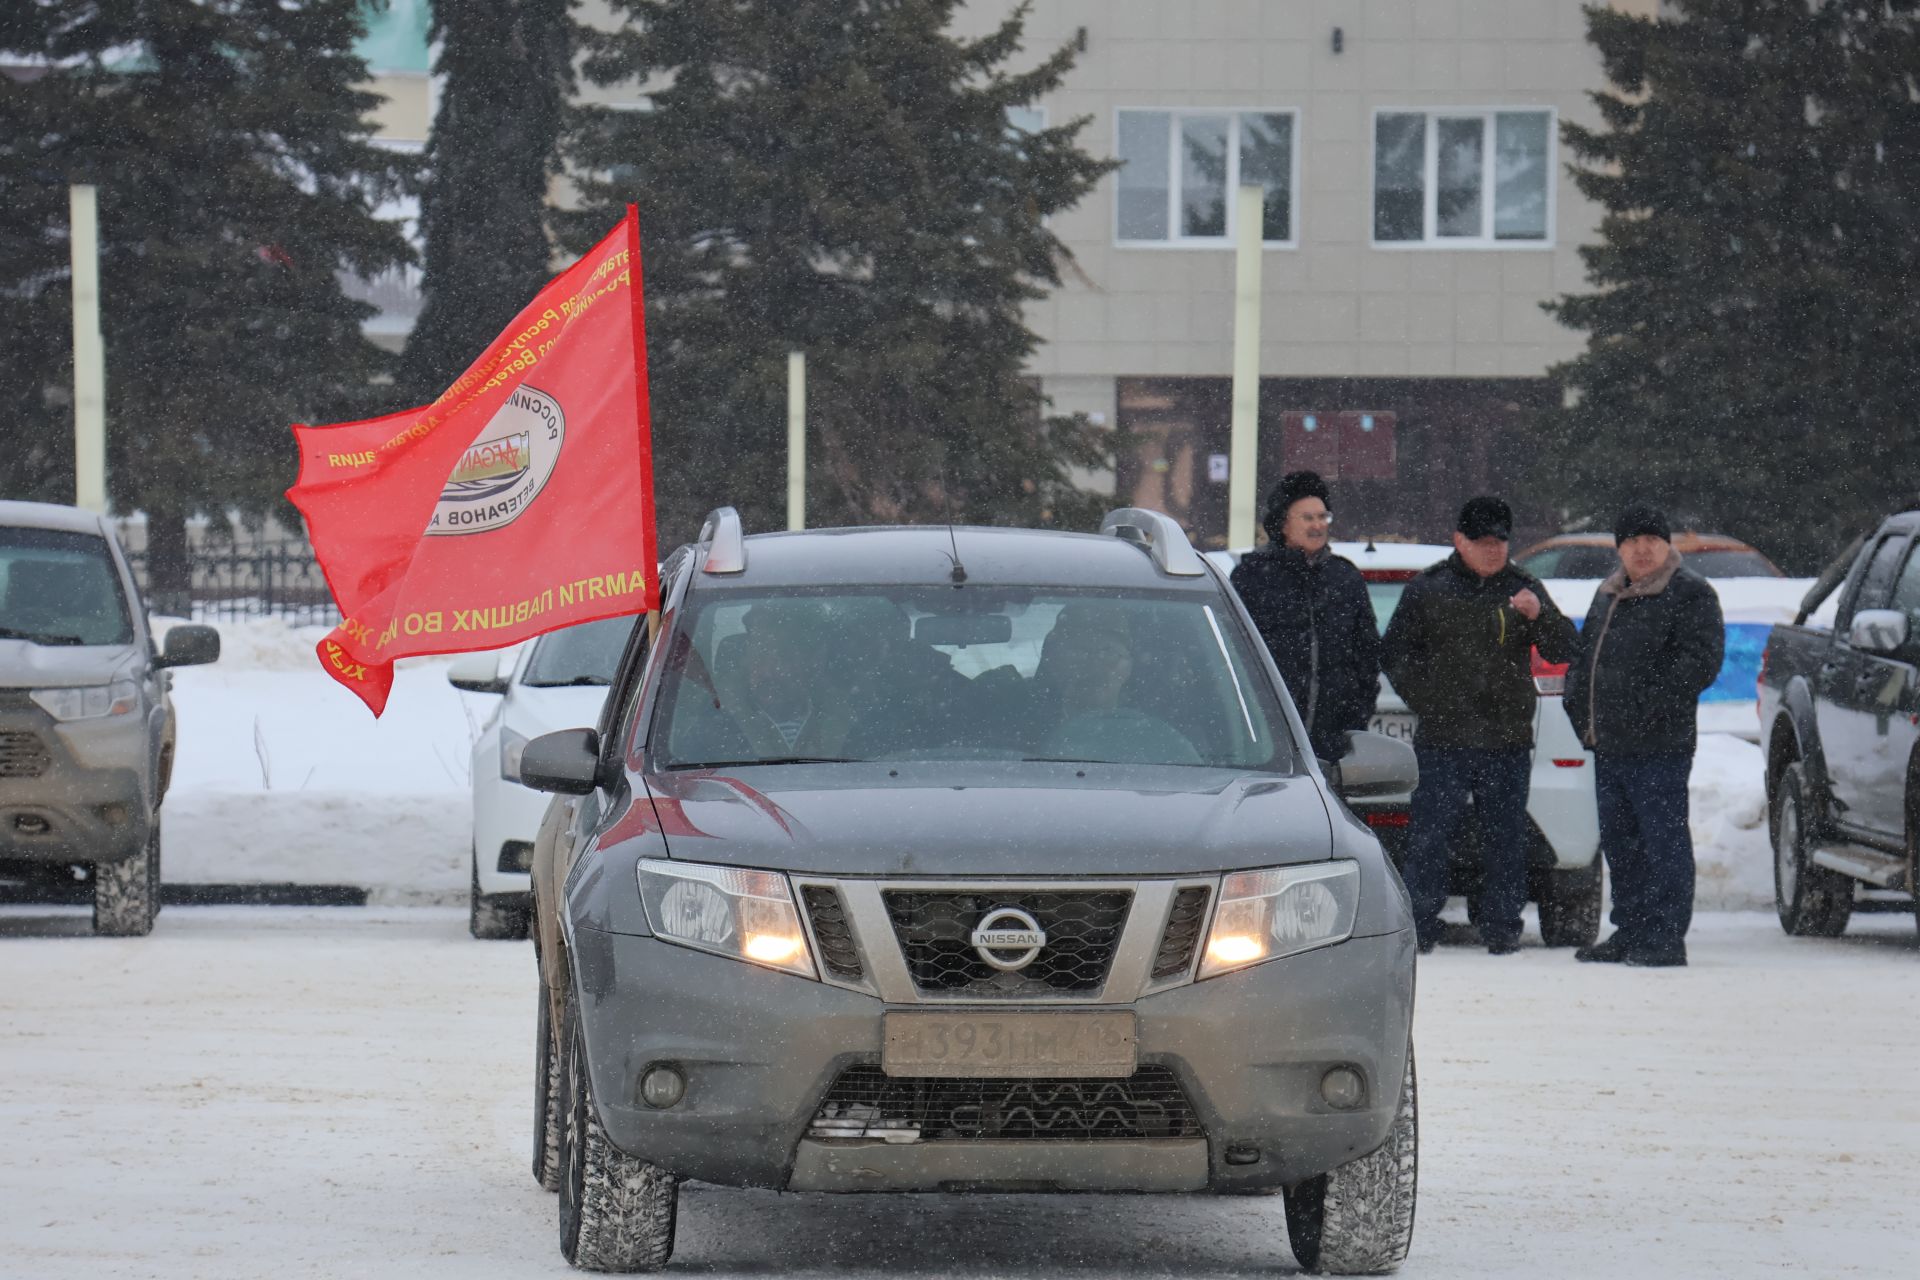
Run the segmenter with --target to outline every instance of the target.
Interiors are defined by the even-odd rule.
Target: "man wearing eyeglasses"
[[[1357,567],[1331,551],[1330,490],[1320,476],[1310,470],[1287,473],[1268,497],[1263,523],[1271,541],[1241,558],[1230,578],[1269,650],[1307,726],[1312,749],[1321,760],[1336,761],[1347,753],[1346,731],[1367,728],[1378,692],[1380,640],[1365,583]]]

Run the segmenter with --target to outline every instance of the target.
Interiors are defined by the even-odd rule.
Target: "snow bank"
[[[366,887],[375,903],[464,902],[471,842],[470,748],[495,698],[458,692],[445,681],[449,657],[402,660],[385,714],[379,719],[322,672],[313,650],[327,627],[292,627],[271,618],[215,623],[223,638],[220,662],[173,673],[179,736],[173,784],[165,815],[165,875],[171,882],[343,884]],[[155,620],[161,632],[175,620]]]
[[[1696,853],[1696,907],[1712,909],[1769,909],[1773,903],[1772,860],[1764,785],[1764,760],[1758,745],[1722,734],[1702,734],[1690,780],[1690,827]]]

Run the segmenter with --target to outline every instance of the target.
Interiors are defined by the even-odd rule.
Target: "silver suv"
[[[534,895],[542,978],[534,1172],[559,1192],[562,1251],[582,1269],[643,1272],[668,1261],[680,1180],[813,1191],[1283,1192],[1292,1251],[1309,1270],[1377,1274],[1406,1256],[1413,1221],[1417,1125],[1411,1029],[1415,948],[1406,894],[1376,839],[1339,796],[1400,793],[1414,784],[1411,750],[1376,734],[1358,734],[1337,783],[1320,774],[1283,685],[1231,589],[1165,515],[1133,509],[1110,514],[1102,536],[979,528],[858,529],[746,537],[729,509],[669,561],[657,634],[636,627],[597,727],[545,735],[524,750],[523,782],[562,794],[535,850]]]
[[[33,876],[79,868],[92,878],[94,931],[112,935],[146,935],[161,904],[160,805],[168,786],[174,753],[175,723],[166,668],[215,661],[220,637],[210,626],[178,625],[169,632],[164,652],[156,649],[133,575],[110,523],[93,513],[51,504],[0,501],[0,874]]]

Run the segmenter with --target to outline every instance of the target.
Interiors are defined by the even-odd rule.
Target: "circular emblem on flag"
[[[516,388],[462,456],[445,485],[426,533],[431,536],[460,535],[489,531],[510,524],[532,503],[553,473],[561,452],[565,430],[564,412],[556,397],[526,384]]]

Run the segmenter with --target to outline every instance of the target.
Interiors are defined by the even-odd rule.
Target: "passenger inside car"
[[[1131,696],[1136,666],[1132,612],[1118,605],[1088,600],[1062,606],[1044,645],[1041,661],[1032,682],[1035,708],[1046,725],[1034,749],[1040,757],[1128,762],[1199,763],[1200,757],[1190,742],[1165,720],[1137,708]]]

